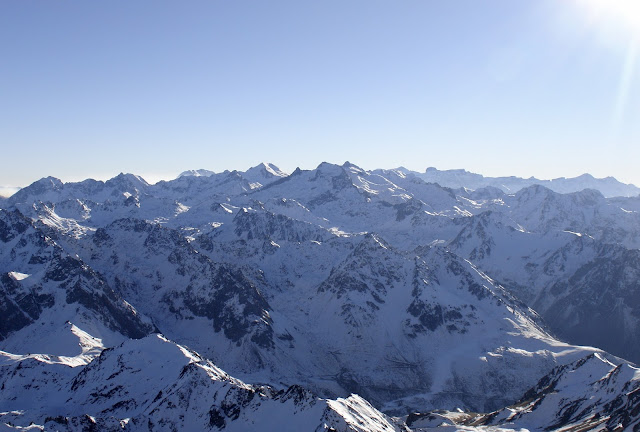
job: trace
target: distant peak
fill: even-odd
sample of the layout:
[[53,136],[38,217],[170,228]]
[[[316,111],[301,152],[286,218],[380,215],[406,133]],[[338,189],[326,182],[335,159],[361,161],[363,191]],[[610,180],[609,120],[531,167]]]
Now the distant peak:
[[580,191],[576,192],[573,193],[573,195],[578,197],[583,200],[598,201],[602,199],[604,199],[604,195],[598,190],[591,188],[587,188]]
[[356,165],[348,161],[346,161],[342,166],[343,168],[348,169],[355,172],[364,172],[364,170]]
[[122,172],[115,177],[109,180],[108,182],[122,182],[124,181],[134,183],[138,183],[147,186],[149,185],[144,178],[141,177],[141,176],[129,173],[122,173]]
[[585,179],[594,179],[596,178],[592,175],[588,173],[585,173],[581,175],[576,178]]
[[263,162],[258,165],[249,169],[244,173],[248,174],[260,172],[269,176],[278,177],[285,177],[289,174],[283,171],[275,165],[271,163],[267,162]]
[[64,185],[62,181],[55,177],[49,176],[40,179],[34,182],[29,188],[37,187],[38,189],[55,190],[62,188]]
[[516,193],[516,196],[527,196],[532,194],[539,195],[543,194],[546,195],[551,195],[556,193],[553,190],[540,184],[536,183],[523,188]]
[[339,166],[339,165],[327,162],[322,162],[317,166],[316,170],[318,171],[325,172],[332,171],[330,172],[342,171],[343,167]]
[[51,176],[47,176],[40,179],[35,182],[36,183],[45,184],[62,185],[63,183],[61,180],[55,177]]
[[196,170],[189,170],[185,171],[180,174],[179,174],[178,178],[183,177],[209,177],[215,174],[215,172],[209,170],[203,169],[200,169]]

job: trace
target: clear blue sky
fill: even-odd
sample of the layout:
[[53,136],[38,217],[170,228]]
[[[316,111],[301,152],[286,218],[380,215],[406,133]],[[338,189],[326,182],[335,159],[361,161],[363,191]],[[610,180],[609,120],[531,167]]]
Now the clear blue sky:
[[431,165],[441,169],[462,168],[487,175],[513,175],[546,178],[591,173],[598,177],[610,175],[640,186],[640,63],[632,51],[633,25],[620,14],[590,14],[585,0],[402,0],[313,0],[75,1],[19,0],[0,3],[0,185],[23,186],[50,174],[66,181],[87,178],[110,178],[123,170],[151,179],[170,178],[187,169],[244,169],[267,160],[286,170],[312,168],[322,161],[341,163],[347,160],[368,169],[403,166],[420,171]]

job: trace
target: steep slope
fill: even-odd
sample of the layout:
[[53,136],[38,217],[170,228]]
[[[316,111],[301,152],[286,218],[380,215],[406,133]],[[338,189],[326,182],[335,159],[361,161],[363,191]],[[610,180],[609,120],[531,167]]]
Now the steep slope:
[[[410,406],[434,406],[437,402],[449,406],[499,406],[499,400],[518,397],[491,383],[488,376],[497,374],[523,391],[557,361],[568,361],[553,354],[567,349],[561,344],[557,344],[537,326],[535,317],[465,261],[439,248],[423,248],[417,255],[400,252],[376,235],[342,236],[305,237],[305,231],[258,231],[254,225],[244,226],[245,222],[262,220],[260,213],[242,213],[244,230],[232,233],[243,238],[233,241],[197,240],[213,258],[247,263],[259,269],[275,322],[287,323],[285,332],[276,332],[291,344],[273,355],[288,358],[286,371],[274,363],[274,379],[286,382],[301,382],[323,394],[342,394],[356,392],[377,403],[389,403],[386,408],[400,413]],[[527,363],[533,377],[513,375],[507,378],[508,371],[499,372],[504,360],[511,365]],[[417,394],[422,396],[390,403],[393,400]],[[513,338],[498,336],[511,329]],[[454,367],[449,362],[454,358],[458,360]],[[521,346],[522,352],[508,345]],[[230,238],[221,233],[220,238]]]
[[[20,427],[31,425],[31,430],[57,430],[61,431],[90,430],[118,431],[181,430],[211,430],[240,431],[256,429],[292,431],[309,430],[393,432],[401,430],[391,420],[357,396],[335,400],[322,400],[297,386],[278,391],[269,387],[248,385],[230,376],[197,354],[158,335],[153,335],[141,340],[128,341],[116,348],[106,350],[90,364],[75,370],[67,366],[50,362],[45,357],[25,358],[0,354],[0,381],[8,392],[0,402],[0,421]],[[38,402],[26,403],[27,398],[38,395]],[[29,379],[30,374],[39,376],[37,384]]]
[[637,250],[629,250],[619,245],[607,244],[579,233],[558,231],[545,234],[533,233],[513,228],[508,225],[509,221],[490,213],[484,213],[470,218],[465,227],[449,245],[451,250],[469,259],[510,290],[513,294],[533,307],[545,320],[554,333],[563,339],[575,344],[596,346],[634,362],[640,362],[640,346],[636,341],[640,331],[637,278],[640,267]]
[[557,368],[544,378],[533,388],[526,393],[520,403],[513,407],[490,415],[476,423],[481,424],[496,424],[511,423],[524,427],[552,430],[561,427],[577,430],[587,430],[602,429],[604,425],[609,430],[640,430],[640,374],[636,368],[624,363],[616,365],[596,353],[572,364]]
[[545,319],[561,338],[577,344],[589,344],[600,347],[612,353],[640,364],[640,346],[637,342],[640,334],[640,251],[610,246],[597,248],[597,256],[582,265],[572,274],[558,279],[542,291],[533,306],[543,314]]
[[596,243],[593,239],[570,232],[562,231],[553,231],[545,233],[529,232],[506,215],[500,212],[488,211],[466,219],[462,223],[460,232],[447,245],[450,250],[472,262],[496,280],[508,288],[512,293],[525,302],[532,304],[547,284],[551,283],[559,277],[572,271],[576,271],[580,263],[593,258],[596,254],[592,250]]
[[229,266],[215,263],[202,254],[198,253],[178,231],[136,219],[121,219],[97,230],[92,237],[84,239],[78,252],[84,259],[97,269],[107,275],[109,282],[142,312],[152,317],[160,329],[168,335],[202,351],[208,355],[213,355],[216,347],[235,345],[241,348],[236,356],[225,359],[230,363],[234,362],[240,367],[245,364],[261,363],[258,347],[269,350],[273,345],[272,320],[269,315],[270,306],[258,290],[239,270]]
[[125,337],[139,338],[151,332],[155,328],[148,319],[141,315],[115,291],[110,286],[103,277],[78,258],[69,254],[17,211],[10,212],[0,209],[0,300],[0,307],[3,318],[0,322],[0,345],[1,349],[28,348],[30,352],[38,352],[38,347],[43,343],[52,344],[46,340],[52,334],[69,334],[66,322],[70,321],[84,329],[91,329],[93,335],[106,338],[110,343],[119,342]]
[[571,364],[559,367],[541,379],[538,384],[528,391],[517,404],[489,414],[482,414],[451,412],[437,412],[426,414],[413,414],[406,420],[409,427],[416,432],[456,430],[482,431],[486,430],[541,430],[586,431],[640,431],[640,373],[638,369],[625,363],[614,364],[599,354],[595,353]]

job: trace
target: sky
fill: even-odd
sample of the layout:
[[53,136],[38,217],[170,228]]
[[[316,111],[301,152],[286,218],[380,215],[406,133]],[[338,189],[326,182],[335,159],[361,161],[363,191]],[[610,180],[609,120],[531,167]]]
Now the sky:
[[597,177],[611,176],[640,186],[640,88],[640,9],[637,0],[346,0],[235,0],[38,1],[25,0],[0,3],[0,187],[23,186],[49,174],[69,182],[88,178],[107,179],[125,171],[138,174],[150,181],[173,178],[187,169],[244,170],[265,160],[291,173],[296,167],[311,169],[324,161],[338,163],[349,161],[365,169],[405,167],[417,171],[460,168],[490,176],[511,175],[542,178],[571,177],[587,172]]

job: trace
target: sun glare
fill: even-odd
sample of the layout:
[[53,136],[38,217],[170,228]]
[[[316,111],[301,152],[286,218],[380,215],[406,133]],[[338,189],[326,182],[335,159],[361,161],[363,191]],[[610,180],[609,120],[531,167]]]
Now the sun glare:
[[620,128],[624,118],[628,116],[628,105],[631,91],[637,74],[640,49],[640,0],[573,0],[588,16],[588,25],[595,33],[603,46],[608,46],[616,52],[623,54],[619,81],[612,113],[612,133],[616,133]]
[[640,35],[640,0],[576,0],[580,4],[586,6],[592,20],[595,21],[603,21],[615,26],[622,26],[627,30],[632,32],[636,35]]

